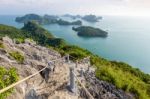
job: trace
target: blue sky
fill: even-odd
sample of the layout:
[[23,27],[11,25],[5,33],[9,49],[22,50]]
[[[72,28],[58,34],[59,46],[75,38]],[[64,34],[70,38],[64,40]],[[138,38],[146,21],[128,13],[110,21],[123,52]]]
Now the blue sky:
[[150,16],[150,0],[0,0],[0,14],[3,15],[23,15],[29,13],[46,14],[44,13],[51,14],[63,14],[67,13],[74,14],[88,14],[105,15],[119,15],[138,16]]

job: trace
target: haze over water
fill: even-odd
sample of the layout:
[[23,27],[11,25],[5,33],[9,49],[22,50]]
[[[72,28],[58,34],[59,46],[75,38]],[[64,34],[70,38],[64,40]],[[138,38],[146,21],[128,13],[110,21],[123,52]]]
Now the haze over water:
[[[108,31],[109,34],[107,38],[85,38],[77,36],[77,33],[72,30],[72,26],[66,26],[52,25],[48,25],[42,26],[47,29],[52,32],[51,33],[57,37],[59,37],[65,39],[68,43],[80,46],[81,47],[85,48],[98,55],[107,59],[119,61],[122,61],[132,65],[133,66],[139,68],[143,71],[147,73],[150,73],[150,44],[149,46],[150,40],[150,27],[149,29],[150,23],[150,18],[146,17],[137,17],[109,16],[104,16],[102,20],[100,22],[94,23],[89,23],[82,20],[83,21],[83,25],[89,25],[87,26],[97,27]],[[0,16],[0,24],[5,24],[15,26],[19,28],[23,26],[23,24],[19,24],[14,21],[15,17],[16,16]],[[73,19],[67,18],[64,19],[68,20],[72,20]]]

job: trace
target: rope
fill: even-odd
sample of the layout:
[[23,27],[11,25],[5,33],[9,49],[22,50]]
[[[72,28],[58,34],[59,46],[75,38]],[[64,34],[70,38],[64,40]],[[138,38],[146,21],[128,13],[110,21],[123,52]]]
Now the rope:
[[[81,82],[78,78],[74,72],[73,73],[74,75],[77,80],[80,84],[82,88],[83,88],[90,98],[90,99],[94,99],[94,98],[87,89]],[[77,59],[77,58],[69,55],[69,57],[72,57],[73,59]],[[91,57],[89,56],[85,58]],[[81,60],[77,62],[83,61]]]
[[[42,71],[48,67],[48,64],[47,66],[43,68],[35,73],[19,81],[10,85],[9,86],[4,88],[0,90],[0,94],[10,89],[23,82],[29,79],[38,74]],[[92,95],[90,93],[81,82],[77,77],[75,73],[73,71],[73,73],[75,77],[83,88],[89,96],[91,98],[89,99],[94,99]],[[67,56],[63,56],[65,57],[54,60],[53,60],[49,62],[54,62],[62,59]],[[71,57],[75,59],[78,59],[74,57],[69,55]]]
[[[7,87],[4,88],[0,90],[0,94],[10,89],[11,88],[12,88],[21,83],[29,79],[38,74],[42,71],[48,67],[48,64],[47,66],[35,73],[17,82],[12,84]],[[57,61],[62,59],[64,58],[60,58],[58,59],[50,61],[52,62]],[[64,57],[65,57],[65,56],[64,55]]]
[[93,97],[83,84],[81,82],[78,78],[74,72],[73,73],[74,75],[77,80],[85,91],[87,93],[90,98],[91,99],[95,99]]

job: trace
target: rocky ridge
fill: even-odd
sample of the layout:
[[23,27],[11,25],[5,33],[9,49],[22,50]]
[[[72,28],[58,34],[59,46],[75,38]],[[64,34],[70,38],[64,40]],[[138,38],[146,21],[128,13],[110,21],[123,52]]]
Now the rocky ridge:
[[[88,99],[88,98],[85,92],[82,88],[79,83],[75,84],[77,85],[78,92],[77,90],[76,94],[73,93],[68,90],[69,80],[69,67],[71,66],[75,66],[75,63],[72,62],[71,64],[61,62],[65,60],[60,60],[55,63],[56,68],[54,72],[50,72],[48,82],[45,82],[45,79],[41,76],[43,75],[39,74],[16,86],[15,88],[15,92],[6,99]],[[31,41],[28,39],[25,40],[25,43],[17,44],[16,45],[15,40],[11,40],[10,38],[6,37],[5,37],[0,41],[4,46],[4,48],[0,48],[0,66],[4,66],[6,68],[14,67],[17,69],[20,79],[20,80],[28,76],[33,74],[42,68],[45,67],[50,60],[54,60],[60,58],[61,58],[61,56],[57,51],[44,47],[38,45],[33,41]],[[95,99],[133,99],[132,94],[126,93],[123,91],[118,89],[113,85],[104,81],[99,80],[95,77],[94,72],[95,72],[95,68],[91,67],[89,67],[88,60],[83,59],[81,62],[79,62],[75,69],[76,69],[75,74],[76,72],[77,76],[92,95]],[[12,51],[17,51],[22,54],[25,58],[23,63],[19,63],[8,54]],[[80,75],[80,71],[82,67],[84,71],[84,75],[82,78]]]

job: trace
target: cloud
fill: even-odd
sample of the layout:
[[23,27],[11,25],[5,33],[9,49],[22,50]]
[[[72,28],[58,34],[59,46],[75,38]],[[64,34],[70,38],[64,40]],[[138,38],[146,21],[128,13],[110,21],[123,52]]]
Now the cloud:
[[116,15],[123,14],[121,15],[130,14],[148,14],[150,9],[150,1],[148,0],[0,0],[0,14],[19,14],[32,13],[36,13],[45,14],[43,13],[58,14],[70,13],[79,14],[86,14],[90,13],[99,14],[112,14]]

